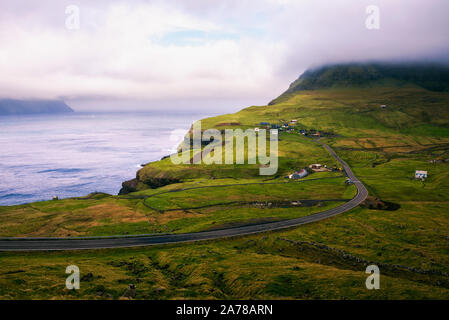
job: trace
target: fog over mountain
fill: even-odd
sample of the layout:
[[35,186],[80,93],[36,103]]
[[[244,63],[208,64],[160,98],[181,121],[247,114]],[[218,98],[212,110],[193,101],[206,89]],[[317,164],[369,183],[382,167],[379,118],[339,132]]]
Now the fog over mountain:
[[[53,0],[32,1],[20,0],[3,0],[0,5],[0,98],[21,99],[62,99],[79,111],[104,110],[196,110],[233,111],[249,104],[263,104],[284,91],[292,80],[308,68],[331,63],[377,61],[418,61],[447,62],[449,50],[449,20],[446,16],[449,11],[449,2],[445,0],[396,0],[344,0],[336,1],[314,0],[219,0],[215,1],[197,0],[190,1],[130,0],[94,1],[81,0],[74,2],[75,12],[68,2]],[[366,22],[371,13],[366,10],[371,4],[379,8],[379,29],[367,28]],[[78,16],[79,28],[75,22]]]

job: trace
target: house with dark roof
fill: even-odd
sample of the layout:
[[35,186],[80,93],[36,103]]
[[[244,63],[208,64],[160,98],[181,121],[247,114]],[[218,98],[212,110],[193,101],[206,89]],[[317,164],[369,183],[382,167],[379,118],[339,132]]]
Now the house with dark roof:
[[288,176],[289,179],[300,179],[308,175],[308,172],[304,169],[299,170],[301,171],[296,171]]

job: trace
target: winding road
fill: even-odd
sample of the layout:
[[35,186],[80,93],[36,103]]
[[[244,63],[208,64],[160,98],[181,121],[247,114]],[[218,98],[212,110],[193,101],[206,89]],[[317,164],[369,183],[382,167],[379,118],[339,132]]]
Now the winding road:
[[0,251],[39,251],[62,250],[99,249],[112,248],[119,248],[143,246],[168,244],[218,239],[248,235],[258,233],[295,227],[329,218],[348,211],[356,207],[367,198],[368,192],[364,185],[358,180],[350,168],[328,145],[318,142],[341,164],[348,178],[352,180],[357,189],[357,194],[354,198],[340,206],[304,217],[267,223],[217,230],[200,232],[180,234],[167,234],[163,235],[114,237],[82,238],[51,238],[19,239],[15,238],[7,239],[4,238],[0,240]]

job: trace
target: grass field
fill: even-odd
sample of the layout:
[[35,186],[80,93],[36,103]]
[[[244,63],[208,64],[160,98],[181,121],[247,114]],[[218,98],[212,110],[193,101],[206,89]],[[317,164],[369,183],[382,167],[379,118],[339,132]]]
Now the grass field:
[[[154,190],[146,190],[133,195],[139,197],[153,196],[146,199],[130,199],[126,197],[102,195],[92,199],[72,199],[42,202],[8,207],[0,207],[0,236],[13,236],[17,237],[32,236],[98,236],[113,235],[200,231],[225,225],[254,222],[262,220],[277,220],[298,217],[323,210],[341,204],[341,202],[320,202],[310,207],[301,206],[289,207],[282,205],[261,208],[256,206],[258,201],[262,203],[307,200],[338,200],[351,199],[355,194],[355,187],[344,185],[344,178],[323,172],[311,176],[321,176],[296,182],[291,182],[285,179],[262,182],[258,180],[240,180],[231,179],[196,181],[196,183],[177,184],[175,188],[187,188],[185,191],[173,192],[173,185]],[[156,210],[150,209],[143,204],[144,200]]]
[[[422,299],[449,298],[449,285],[448,276],[436,272],[448,272],[448,228],[447,223],[449,203],[439,203],[439,208],[445,210],[435,214],[433,205],[411,203],[394,212],[359,209],[336,218],[288,231],[240,238],[183,245],[143,248],[66,252],[18,253],[0,253],[0,297],[4,299],[18,298],[105,299],[121,298],[126,293],[128,284],[136,284],[136,299],[216,298],[233,299],[267,299],[272,298],[309,299]],[[81,290],[74,292],[65,290],[65,267],[72,264],[79,265],[82,276],[92,273],[93,277],[81,282]],[[381,290],[365,290],[365,260],[377,263],[381,271]],[[429,275],[427,270],[436,270]],[[360,260],[350,259],[350,255]]]
[[[73,299],[118,299],[129,295],[127,284],[136,284],[135,299],[219,298],[235,299],[449,299],[449,162],[430,163],[431,160],[449,159],[449,94],[429,91],[415,86],[383,87],[305,91],[284,96],[272,106],[254,106],[235,113],[202,120],[202,128],[253,128],[261,122],[281,123],[294,119],[298,120],[297,128],[313,129],[335,133],[332,137],[323,138],[351,167],[358,178],[366,185],[371,195],[398,205],[399,209],[392,211],[357,208],[334,218],[290,230],[216,241],[155,247],[71,252],[0,253],[0,299],[52,298]],[[332,166],[337,163],[322,147],[311,139],[295,133],[281,133],[279,139],[279,169],[276,177],[261,177],[257,165],[174,165],[167,159],[149,164],[139,172],[139,191],[125,196],[98,195],[87,199],[69,199],[0,208],[0,236],[68,236],[200,231],[304,216],[336,206],[342,202],[321,202],[312,206],[290,207],[256,207],[252,202],[346,199],[354,197],[355,188],[344,184],[341,172],[313,173],[301,182],[284,183],[286,174],[315,162]],[[82,275],[94,274],[81,282],[81,290],[74,292],[65,290],[65,267],[71,264],[79,265]],[[381,290],[365,289],[366,265],[378,264],[381,271]],[[148,180],[173,178],[178,182],[156,189],[149,188]],[[413,179],[415,170],[428,170],[429,178],[424,182]],[[157,210],[152,210],[143,204],[144,196],[147,203]],[[386,109],[379,108],[381,104],[389,105]],[[230,184],[241,186],[216,187]]]

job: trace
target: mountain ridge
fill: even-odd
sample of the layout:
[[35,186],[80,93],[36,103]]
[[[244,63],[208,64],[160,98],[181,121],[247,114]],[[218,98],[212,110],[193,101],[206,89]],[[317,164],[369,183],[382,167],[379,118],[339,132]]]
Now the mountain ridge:
[[268,104],[271,105],[278,103],[291,94],[300,91],[327,89],[331,88],[388,86],[395,86],[399,87],[412,85],[421,87],[430,91],[443,92],[449,92],[449,66],[441,64],[431,63],[344,63],[342,64],[331,64],[309,69],[302,73],[299,78],[292,82],[287,90]]
[[50,113],[50,114],[69,113],[75,112],[64,101],[60,100],[27,100],[5,99],[0,99],[0,115],[14,115]]

